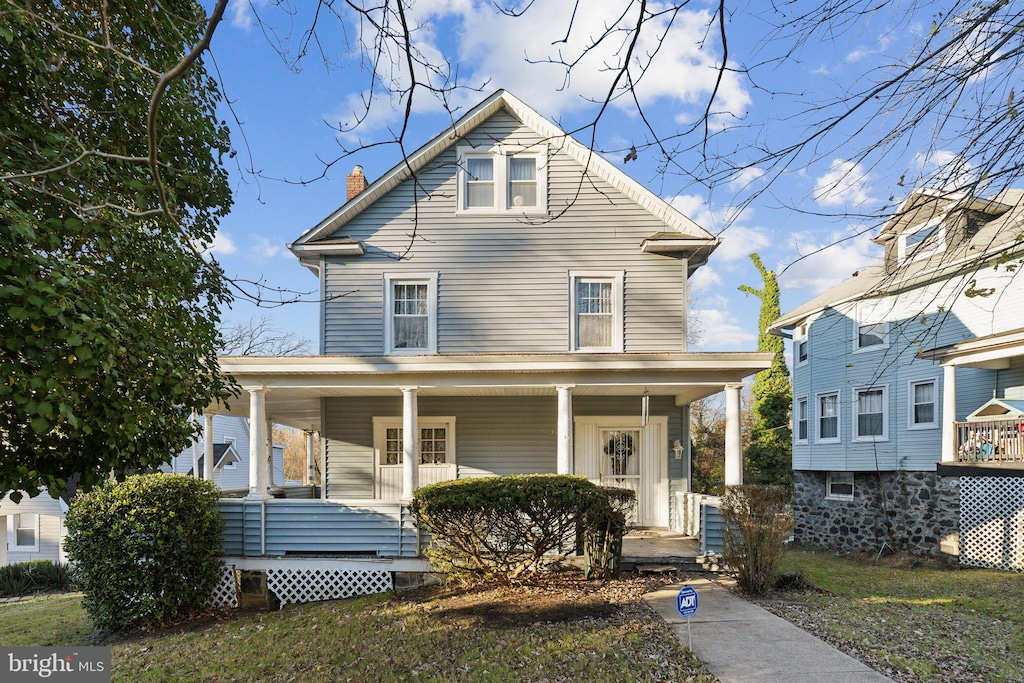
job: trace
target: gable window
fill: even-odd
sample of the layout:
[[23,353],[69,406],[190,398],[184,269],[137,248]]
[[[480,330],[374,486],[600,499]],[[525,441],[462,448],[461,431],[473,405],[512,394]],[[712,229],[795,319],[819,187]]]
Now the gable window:
[[39,548],[39,515],[34,513],[23,513],[8,516],[8,544],[11,551],[20,552],[37,552]]
[[572,301],[571,342],[573,350],[584,351],[623,351],[622,320],[622,274],[571,273],[571,293]]
[[898,257],[900,262],[911,261],[922,258],[926,258],[935,254],[945,251],[946,247],[945,236],[945,228],[941,216],[926,222],[919,227],[908,230],[899,237],[898,250]]
[[385,275],[385,309],[387,313],[385,323],[385,345],[386,353],[436,353],[436,292],[437,274],[433,274]]
[[854,338],[854,352],[871,348],[884,348],[889,346],[888,333],[888,323],[884,321],[884,302],[872,303],[862,302],[857,305],[855,314],[856,326]]
[[796,437],[797,443],[807,443],[808,439],[808,404],[806,396],[796,399]]
[[474,213],[495,214],[506,213],[547,213],[546,146],[522,147],[501,145],[491,149],[464,147],[458,148],[458,213]]
[[839,426],[840,407],[838,391],[817,395],[818,412],[816,442],[821,443],[840,443]]
[[801,365],[806,364],[808,357],[808,343],[807,334],[808,326],[805,324],[797,327],[795,331],[793,347],[795,360],[793,365]]
[[935,379],[920,381],[910,381],[909,386],[908,397],[909,401],[908,412],[909,421],[908,429],[926,429],[938,427],[937,414],[937,384]]
[[888,405],[887,388],[883,386],[855,390],[854,400],[854,441],[882,441],[887,440],[888,413]]
[[826,498],[834,500],[843,500],[852,501],[854,498],[854,472],[828,472],[827,477]]

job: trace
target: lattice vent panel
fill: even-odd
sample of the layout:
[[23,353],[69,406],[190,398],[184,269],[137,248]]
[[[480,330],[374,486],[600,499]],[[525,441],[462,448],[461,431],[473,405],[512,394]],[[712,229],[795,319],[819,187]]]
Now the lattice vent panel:
[[203,605],[210,607],[238,607],[234,569],[233,565],[222,566],[221,576],[211,595]]
[[965,476],[960,478],[960,564],[1020,572],[1024,571],[1024,477],[973,477]]
[[389,591],[393,588],[392,574],[388,571],[364,571],[325,569],[268,569],[266,573],[268,587],[279,598],[281,606],[287,604],[339,599],[360,595],[367,595]]

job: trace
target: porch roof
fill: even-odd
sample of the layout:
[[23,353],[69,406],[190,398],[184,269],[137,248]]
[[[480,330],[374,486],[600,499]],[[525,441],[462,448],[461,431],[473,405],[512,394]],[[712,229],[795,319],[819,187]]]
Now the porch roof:
[[[328,397],[400,396],[402,387],[418,387],[420,396],[556,396],[556,386],[572,386],[574,396],[638,396],[647,391],[652,395],[673,396],[679,406],[719,392],[727,385],[738,383],[753,373],[771,367],[772,353],[731,352],[725,353],[611,354],[502,354],[368,357],[358,356],[220,357],[221,371],[232,376],[244,388],[265,388],[267,415],[276,422],[317,431],[320,427],[320,399]],[[243,397],[213,408],[216,412],[248,416],[248,401]]]
[[1001,369],[1009,368],[1009,360],[1015,357],[1024,356],[1024,327],[1005,331],[923,351],[919,355],[924,358],[940,361],[944,365]]

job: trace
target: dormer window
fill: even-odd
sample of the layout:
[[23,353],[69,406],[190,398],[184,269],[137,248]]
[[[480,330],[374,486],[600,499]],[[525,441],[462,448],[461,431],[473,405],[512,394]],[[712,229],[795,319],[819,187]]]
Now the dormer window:
[[945,236],[945,227],[942,221],[942,217],[937,217],[915,228],[909,229],[899,236],[899,262],[911,261],[931,256],[944,251],[946,247]]
[[891,307],[891,303],[887,304],[883,302],[862,302],[857,305],[855,315],[855,326],[853,350],[855,352],[872,348],[887,348],[889,344],[889,327],[885,319],[886,312]]
[[458,214],[502,214],[506,213],[535,214],[547,212],[546,170],[547,152],[546,147],[533,147],[527,148],[502,146],[488,150],[466,147],[458,149]]

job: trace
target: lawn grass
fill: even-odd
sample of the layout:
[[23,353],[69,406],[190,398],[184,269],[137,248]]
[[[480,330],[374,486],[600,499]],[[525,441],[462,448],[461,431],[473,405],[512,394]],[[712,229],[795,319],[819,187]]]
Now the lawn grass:
[[29,646],[57,646],[82,644],[92,629],[91,623],[81,604],[81,593],[72,593],[31,598],[27,600],[0,604],[0,646],[8,647]]
[[793,597],[791,604],[778,603],[769,607],[858,657],[879,667],[913,674],[922,681],[981,681],[1004,682],[1024,681],[1024,575],[988,570],[936,566],[906,558],[838,557],[832,554],[792,551],[784,558],[782,571],[802,571],[815,586],[831,594],[803,594]]

